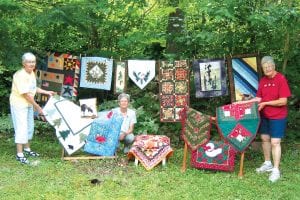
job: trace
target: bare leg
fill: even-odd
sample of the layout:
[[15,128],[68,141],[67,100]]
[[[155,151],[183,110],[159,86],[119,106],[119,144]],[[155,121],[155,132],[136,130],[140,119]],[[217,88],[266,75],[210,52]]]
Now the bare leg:
[[261,137],[262,141],[262,145],[264,157],[265,161],[271,161],[271,147],[270,136],[265,134],[262,134]]
[[275,168],[279,169],[280,162],[281,156],[281,139],[279,138],[273,138],[271,139],[272,153],[274,165]]
[[18,144],[16,144],[17,149],[17,153],[23,153],[23,144],[16,143]]

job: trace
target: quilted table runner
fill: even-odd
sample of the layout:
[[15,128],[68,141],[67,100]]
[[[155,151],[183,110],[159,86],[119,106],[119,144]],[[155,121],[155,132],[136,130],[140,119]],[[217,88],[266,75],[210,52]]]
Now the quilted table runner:
[[227,143],[223,141],[210,141],[196,149],[196,150],[192,151],[191,164],[194,167],[200,169],[208,169],[226,171],[232,171],[234,170],[235,158],[235,151],[232,146]]
[[157,135],[137,135],[135,141],[130,150],[128,154],[128,159],[134,158],[134,157],[138,159],[147,170],[150,170],[160,163],[164,158],[168,158],[172,155],[173,151],[171,147],[170,146],[170,140],[167,136]]
[[189,105],[189,69],[188,64],[186,60],[179,60],[181,61],[169,62],[165,61],[161,62],[160,68],[159,81],[160,106],[160,122],[180,122],[180,118],[179,113],[181,110]]
[[201,145],[208,142],[210,138],[210,134],[211,124],[210,116],[202,113],[193,109],[194,108],[190,108],[188,109],[184,109],[180,114],[182,125],[182,131],[181,135],[183,139],[190,149],[195,150]]
[[82,57],[81,62],[80,87],[89,88],[108,90],[112,89],[111,88],[113,61],[112,59],[111,59],[99,57]]
[[[47,120],[56,130],[56,135],[59,141],[62,145],[68,154],[70,155],[78,150],[85,144],[85,140],[90,132],[90,125],[93,120],[88,118],[80,118],[81,113],[80,112],[80,107],[76,105],[72,102],[61,97],[57,95],[51,97],[43,109],[43,111]],[[56,103],[58,103],[62,101],[64,106],[60,107],[56,107]],[[73,110],[70,113],[70,107]]]
[[143,89],[155,76],[155,60],[128,60],[128,74],[131,80],[141,89]]
[[216,118],[219,131],[223,138],[231,144],[237,151],[242,152],[245,150],[256,136],[260,121],[260,117],[258,109],[258,103],[247,103],[245,104],[231,104],[222,106],[217,108]]

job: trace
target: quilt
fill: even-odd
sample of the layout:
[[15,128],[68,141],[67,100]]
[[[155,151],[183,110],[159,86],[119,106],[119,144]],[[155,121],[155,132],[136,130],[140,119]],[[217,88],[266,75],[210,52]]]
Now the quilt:
[[260,117],[258,109],[258,103],[238,103],[236,104],[230,104],[222,106],[217,108],[216,115],[217,125],[220,133],[226,141],[230,143],[237,151],[242,152],[244,151],[255,138],[257,133],[260,121]]
[[160,163],[164,158],[168,158],[173,154],[173,150],[170,146],[170,140],[167,136],[159,135],[138,135],[135,140],[128,154],[128,159],[136,158],[139,160],[146,169],[146,170],[150,170]]
[[123,121],[123,117],[122,116],[117,114],[110,111],[111,112],[105,112],[108,113],[104,115],[100,113],[99,118],[98,118],[94,120],[91,126],[90,133],[87,138],[86,140],[86,144],[84,146],[84,151],[95,155],[104,156],[112,156],[114,155],[119,143],[119,135],[121,127]]
[[189,106],[189,69],[188,64],[186,60],[179,60],[174,62],[162,61],[161,63],[159,71],[160,72],[159,77],[159,85],[160,107],[160,122],[180,122],[180,118],[179,114],[182,109]]
[[89,88],[108,90],[112,89],[111,88],[113,61],[112,59],[111,59],[99,57],[82,57],[81,62],[80,87]]
[[223,141],[213,141],[211,140],[196,149],[196,150],[192,151],[191,164],[192,167],[200,169],[207,169],[225,171],[233,171],[234,169],[235,159],[235,155],[236,153],[232,146],[227,143]]
[[195,83],[196,95],[197,98],[212,97],[227,95],[228,94],[227,85],[226,74],[225,65],[225,61],[223,60],[215,59],[209,60],[211,59],[204,59],[200,60],[197,60],[193,62],[193,69],[195,77],[194,79]]
[[130,78],[140,89],[144,89],[147,84],[155,77],[155,60],[128,60],[128,74]]
[[203,144],[208,142],[210,138],[211,121],[211,117],[200,112],[192,108],[188,108],[190,109],[185,109],[181,112],[180,113],[182,128],[181,136],[185,142],[191,150],[195,150],[200,146]]
[[[79,106],[74,106],[72,102],[60,96],[57,95],[50,97],[43,109],[43,112],[47,121],[55,128],[56,132],[56,136],[61,144],[69,156],[81,148],[85,144],[85,140],[89,134],[90,130],[90,124],[92,123],[92,119],[84,119],[84,122],[82,122],[80,115],[81,115]],[[57,108],[55,104],[60,102],[64,102],[65,107]],[[70,129],[70,125],[71,125],[76,124],[75,130]],[[70,112],[69,108],[73,108],[72,112]],[[79,116],[78,118],[73,116]],[[62,112],[60,111],[65,110]]]

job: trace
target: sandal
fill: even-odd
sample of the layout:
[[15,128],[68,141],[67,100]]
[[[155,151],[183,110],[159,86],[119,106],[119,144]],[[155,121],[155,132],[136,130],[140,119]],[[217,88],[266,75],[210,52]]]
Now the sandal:
[[27,155],[34,157],[38,157],[40,155],[36,152],[32,151],[28,151],[24,150],[24,153]]
[[23,164],[29,164],[29,162],[27,158],[25,157],[19,157],[17,154],[16,156],[16,160],[19,161]]

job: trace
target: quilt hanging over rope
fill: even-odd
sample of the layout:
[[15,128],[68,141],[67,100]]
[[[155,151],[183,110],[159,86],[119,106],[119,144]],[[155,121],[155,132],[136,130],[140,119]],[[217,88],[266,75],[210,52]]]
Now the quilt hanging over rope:
[[237,151],[242,152],[246,149],[256,136],[260,121],[260,117],[258,109],[258,103],[244,103],[242,104],[230,104],[222,106],[217,108],[216,118],[219,131],[223,138],[231,144]]
[[155,60],[128,60],[128,73],[130,78],[140,89],[144,89],[144,88],[155,76]]
[[[47,63],[47,67],[38,68],[36,71],[37,82],[39,87],[46,90],[51,90],[57,92],[57,94],[65,98],[70,99],[75,99],[78,94],[78,88],[80,68],[80,62],[77,57],[70,54],[48,53]],[[44,104],[48,101],[49,95],[37,94],[37,100],[40,104]]]
[[180,120],[179,112],[184,108],[189,106],[189,69],[188,64],[186,60],[177,60],[179,61],[172,62],[162,61],[160,66],[159,73],[159,83],[160,105],[160,122],[179,122]]
[[227,95],[228,93],[226,79],[225,61],[224,60],[212,59],[213,60],[208,59],[204,59],[202,60],[197,60],[193,62],[193,69],[195,77],[194,80],[195,80],[196,96],[198,98],[209,97],[213,97]]
[[127,80],[127,67],[126,62],[117,61],[115,65],[114,88],[114,93],[117,94],[121,93],[126,92]]
[[99,57],[82,57],[81,62],[80,87],[89,88],[108,90],[112,89],[111,88],[113,61],[112,59],[111,59]]
[[128,159],[137,158],[147,170],[150,170],[160,163],[163,159],[167,159],[168,158],[172,155],[173,151],[171,147],[170,146],[170,140],[167,136],[159,135],[138,135],[135,140],[128,154]]
[[[85,140],[90,132],[90,126],[93,120],[89,118],[81,118],[81,114],[80,107],[72,102],[57,95],[50,97],[47,103],[43,109],[43,113],[44,113],[47,120],[56,130],[56,135],[59,141],[62,145],[68,154],[70,155],[78,150],[85,144]],[[56,106],[57,102],[60,106]],[[58,102],[64,102],[61,104]],[[72,110],[72,112],[69,111]]]

